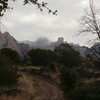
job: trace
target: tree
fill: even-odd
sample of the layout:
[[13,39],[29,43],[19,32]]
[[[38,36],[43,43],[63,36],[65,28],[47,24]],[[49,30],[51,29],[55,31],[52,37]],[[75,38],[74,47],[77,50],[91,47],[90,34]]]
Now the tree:
[[64,68],[60,69],[60,82],[61,82],[60,86],[62,91],[63,91],[65,98],[66,98],[68,93],[75,88],[76,84],[78,80],[77,74],[76,71],[73,70],[67,67],[68,68]]
[[78,87],[77,89],[77,87],[71,91],[69,93],[67,97],[67,100],[100,100],[100,86],[95,86],[97,85],[93,86],[94,85],[90,86],[92,85],[87,85],[83,87]]
[[[32,4],[38,7],[40,11],[43,11],[43,8],[45,8],[49,11],[47,12],[54,14],[52,15],[57,15],[57,10],[53,11],[47,7],[47,4],[49,4],[43,1],[42,0],[41,4],[39,0],[23,0],[23,5],[30,4]],[[9,0],[0,0],[0,16],[3,16],[5,11],[8,9],[11,9],[11,7],[9,7],[9,2],[8,4]],[[16,1],[18,0],[11,0],[15,2]]]
[[63,43],[65,44],[61,44],[56,47],[55,47],[54,51],[57,57],[57,62],[58,62],[65,65],[69,67],[77,66],[80,65],[81,61],[81,58],[79,52],[75,51],[72,47],[73,46],[71,46],[67,43]]
[[[80,19],[80,27],[81,25],[79,33],[81,34],[82,33],[89,33],[93,35],[96,35],[98,37],[95,39],[100,41],[100,17],[99,12],[100,14],[100,9],[98,9],[94,0],[89,0],[89,8],[87,9],[85,9],[85,15],[81,17],[83,18]],[[100,52],[97,52],[99,51],[95,49],[99,47],[97,46],[100,46],[100,44],[99,44],[94,47],[96,48],[88,48],[88,50],[90,53],[90,55],[91,53],[93,58],[93,56],[97,59],[98,59],[100,55]],[[100,51],[100,49],[98,50]]]
[[79,32],[80,33],[89,33],[96,34],[98,39],[100,40],[100,18],[99,20],[100,17],[99,12],[100,14],[99,9],[97,9],[95,4],[94,1],[95,0],[90,0],[89,3],[89,9],[86,9],[85,11],[85,15],[83,16],[82,17],[80,21],[81,28]]
[[40,49],[33,49],[29,51],[28,54],[29,57],[32,65],[43,66],[49,66],[49,64],[50,64],[54,61],[55,57],[55,56],[54,52],[50,50]]
[[2,55],[0,55],[0,86],[11,86],[16,85],[19,77],[18,70],[17,66],[6,56]]
[[20,55],[14,50],[13,50],[9,48],[4,48],[0,50],[0,54],[5,56],[15,63],[18,64],[20,63],[21,59]]

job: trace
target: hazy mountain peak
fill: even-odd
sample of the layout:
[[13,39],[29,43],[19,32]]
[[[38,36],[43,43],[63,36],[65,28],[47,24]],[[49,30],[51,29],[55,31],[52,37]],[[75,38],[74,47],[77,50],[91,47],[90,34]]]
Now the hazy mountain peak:
[[2,33],[0,30],[0,37],[4,38],[13,37],[9,34],[11,33],[6,32]]
[[1,31],[0,33],[0,49],[5,48],[10,48],[18,52],[21,56],[25,54],[25,51],[26,53],[29,49],[29,45],[28,44],[18,43],[18,42],[14,37],[9,34],[11,33],[6,32],[2,33]]
[[9,35],[10,37],[10,33],[6,32],[2,33],[5,35]]
[[0,36],[0,49],[3,48],[11,48],[16,51],[20,54],[21,54],[21,51],[19,45],[16,40],[16,39],[11,36],[8,32],[3,32],[5,33],[1,33]]
[[[45,38],[40,38],[35,41],[28,41],[18,42],[14,37],[9,34],[11,33],[6,32],[2,33],[1,31],[0,34],[0,49],[3,48],[11,48],[16,51],[21,55],[22,55],[26,54],[24,53],[33,48],[50,49],[53,50],[56,46],[60,44],[65,43],[64,38],[62,37],[58,37],[58,40],[54,42],[49,41],[49,39],[44,37]],[[81,56],[84,56],[84,52],[86,51],[86,48],[84,48],[78,45],[72,44],[72,45],[75,50],[80,52]]]

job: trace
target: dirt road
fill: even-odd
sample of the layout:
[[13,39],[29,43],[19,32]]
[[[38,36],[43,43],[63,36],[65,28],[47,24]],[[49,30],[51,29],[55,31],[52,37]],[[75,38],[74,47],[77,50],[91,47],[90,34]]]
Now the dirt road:
[[[28,94],[29,92],[32,96],[30,100],[63,100],[63,98],[62,91],[58,88],[56,84],[53,83],[55,82],[50,81],[50,80],[45,78],[41,76],[31,74],[27,72],[22,72],[23,77],[21,78],[24,78],[20,80],[23,81],[23,79],[25,84],[26,83],[26,85],[24,84],[25,86],[27,86],[23,88],[22,89],[25,91],[24,89],[27,87],[28,88],[29,89],[26,89]],[[18,87],[20,88],[22,87]]]
[[[14,87],[16,88],[13,87],[13,89],[16,89],[22,91],[22,92],[17,94],[15,97],[11,96],[4,95],[0,96],[0,100],[64,100],[63,97],[62,92],[54,82],[50,81],[50,80],[45,78],[41,76],[31,74],[28,72],[19,72],[23,75],[22,76],[21,78],[20,76],[19,83],[18,87]],[[12,90],[12,88],[10,89],[8,90]]]

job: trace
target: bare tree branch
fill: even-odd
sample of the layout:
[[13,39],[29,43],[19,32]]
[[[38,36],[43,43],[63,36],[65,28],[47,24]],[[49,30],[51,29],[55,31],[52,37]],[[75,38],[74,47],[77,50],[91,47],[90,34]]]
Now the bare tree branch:
[[[49,14],[52,13],[53,15],[57,15],[57,10],[53,11],[47,7],[47,5],[48,3],[42,1],[41,3],[39,0],[23,0],[23,5],[29,4],[33,4],[33,5],[38,7],[38,8],[41,12],[45,9],[43,8],[47,9]],[[12,9],[12,7],[9,7],[8,3],[10,0],[0,0],[0,16],[3,16],[5,11],[8,9]],[[17,0],[11,0],[14,1],[15,2]]]
[[98,18],[99,13],[98,15],[98,9],[97,9],[95,4],[94,1],[95,0],[90,0],[89,3],[89,9],[85,9],[85,15],[83,16],[82,17],[80,20],[81,29],[80,29],[79,33],[89,33],[96,34],[99,39],[100,39],[100,20]]
[[[100,42],[100,13],[99,15],[100,11],[100,8],[99,10],[96,6],[96,4],[94,0],[89,0],[89,8],[87,9],[85,9],[85,15],[81,17],[80,22],[80,27],[79,34],[85,33],[88,34],[89,33],[94,35],[94,33],[97,37],[97,41],[98,39]],[[88,48],[86,47],[89,53],[90,51],[91,55],[92,55],[96,58],[98,59],[98,55],[100,55],[100,50],[97,50],[98,46],[100,46],[100,44],[96,45],[92,48]]]

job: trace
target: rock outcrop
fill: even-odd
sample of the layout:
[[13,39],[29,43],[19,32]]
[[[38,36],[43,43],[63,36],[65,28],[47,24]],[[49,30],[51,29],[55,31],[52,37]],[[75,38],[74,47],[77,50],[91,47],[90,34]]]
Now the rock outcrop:
[[23,55],[23,50],[24,52],[26,48],[27,48],[26,52],[28,49],[28,45],[18,43],[16,39],[13,37],[7,32],[1,33],[0,31],[0,49],[5,48],[10,48],[16,51],[21,55]]

